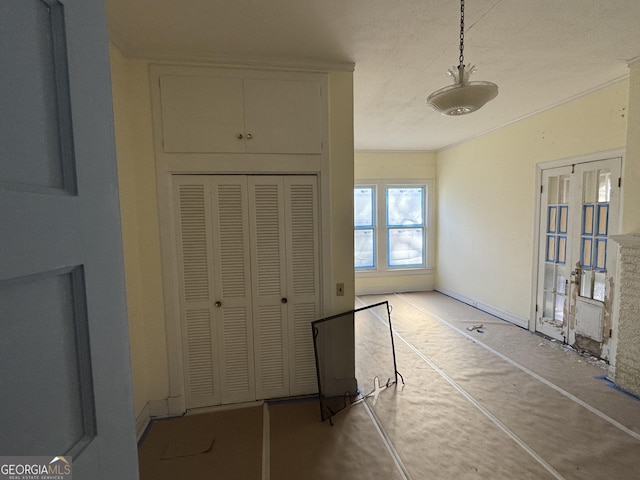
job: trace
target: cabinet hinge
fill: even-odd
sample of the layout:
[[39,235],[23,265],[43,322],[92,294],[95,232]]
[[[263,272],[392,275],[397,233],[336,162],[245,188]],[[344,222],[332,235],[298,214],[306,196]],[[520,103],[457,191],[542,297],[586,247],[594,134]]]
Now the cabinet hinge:
[[618,187],[621,188],[622,180],[620,176],[618,179]]
[[613,337],[612,336],[612,329],[609,329],[609,338]]
[[540,194],[544,193],[543,192],[543,185],[540,185]]
[[537,314],[538,310],[538,306],[536,303],[535,307],[535,311]]

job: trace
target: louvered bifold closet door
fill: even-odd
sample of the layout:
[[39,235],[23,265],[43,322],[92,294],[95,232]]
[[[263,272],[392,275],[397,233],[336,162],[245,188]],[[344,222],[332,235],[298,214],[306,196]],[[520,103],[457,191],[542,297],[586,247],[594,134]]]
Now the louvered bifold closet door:
[[254,343],[255,352],[256,394],[259,399],[289,396],[289,367],[288,350],[286,272],[284,204],[284,184],[282,176],[249,176],[249,185],[252,268]]
[[247,176],[211,176],[211,193],[213,229],[215,294],[215,315],[218,331],[218,350],[220,367],[221,403],[234,403],[255,400],[253,325],[252,321],[250,252],[248,212]]
[[181,176],[177,175],[172,178],[176,221],[176,236],[178,251],[178,268],[180,300],[180,309],[186,403],[187,408],[201,407],[220,403],[220,365],[217,358],[217,344],[218,340],[214,309],[213,269],[213,250],[211,232],[211,212],[209,178],[204,176]]
[[310,323],[320,317],[320,302],[319,244],[317,183],[315,176],[284,176],[285,192],[285,231],[287,258],[287,274],[289,346],[290,394],[295,395],[313,393],[317,392],[317,383],[313,345]]

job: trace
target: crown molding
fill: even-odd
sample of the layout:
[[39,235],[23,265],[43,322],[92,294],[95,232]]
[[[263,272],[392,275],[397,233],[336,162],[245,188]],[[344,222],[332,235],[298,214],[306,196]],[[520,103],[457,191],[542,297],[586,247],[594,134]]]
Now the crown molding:
[[639,63],[640,65],[640,56],[638,56],[632,59],[627,62],[628,67],[631,68],[637,66]]
[[204,64],[220,66],[260,68],[312,72],[324,72],[333,71],[354,72],[356,63],[348,62],[325,62],[307,59],[290,58],[262,57],[220,55],[180,51],[164,51],[160,54],[156,53],[149,53],[131,46],[131,42],[120,32],[110,27],[109,32],[109,38],[112,44],[127,58],[133,60],[139,60],[160,63],[189,64]]

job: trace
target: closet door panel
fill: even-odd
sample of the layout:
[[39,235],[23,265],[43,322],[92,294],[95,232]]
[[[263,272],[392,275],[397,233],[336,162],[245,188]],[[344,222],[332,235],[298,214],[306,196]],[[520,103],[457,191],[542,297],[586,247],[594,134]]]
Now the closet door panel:
[[290,391],[291,396],[317,392],[317,383],[313,345],[310,323],[319,317],[320,309],[320,292],[318,212],[318,204],[316,178],[312,176],[284,177],[285,191],[285,204],[287,264],[289,319]]
[[213,176],[211,180],[211,191],[214,256],[215,297],[214,304],[217,322],[218,338],[218,353],[221,371],[221,403],[231,403],[255,400],[253,327],[252,320],[250,255],[247,188],[246,176]]
[[256,380],[256,395],[260,399],[287,396],[289,392],[289,378],[287,344],[287,313],[285,253],[284,198],[283,178],[275,176],[250,176],[249,181],[251,242],[252,246],[252,282],[254,286],[253,311]]
[[207,177],[193,176],[174,176],[173,181],[176,223],[176,235],[178,251],[179,290],[186,401],[187,408],[196,408],[220,403],[219,363],[217,359],[217,330],[214,316],[213,267],[213,249],[211,235],[211,219],[209,182]]
[[310,323],[318,318],[320,311],[318,221],[318,202],[315,176],[180,176],[173,177],[176,207],[181,316],[187,408],[191,408],[313,393],[318,391]]

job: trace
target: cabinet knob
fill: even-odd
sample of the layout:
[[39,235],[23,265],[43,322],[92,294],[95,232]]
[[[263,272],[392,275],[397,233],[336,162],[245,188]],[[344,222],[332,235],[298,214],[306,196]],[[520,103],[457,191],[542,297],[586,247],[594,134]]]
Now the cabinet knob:
[[286,304],[288,302],[287,298],[282,298],[281,301],[282,304]]
[[243,138],[243,134],[242,133],[238,133],[237,136],[238,139],[242,139]]
[[250,139],[248,140],[252,139],[252,133],[251,135],[250,133],[246,135],[247,139]]
[[222,306],[222,302],[218,301],[216,301],[215,304],[215,306],[219,308],[220,307]]

